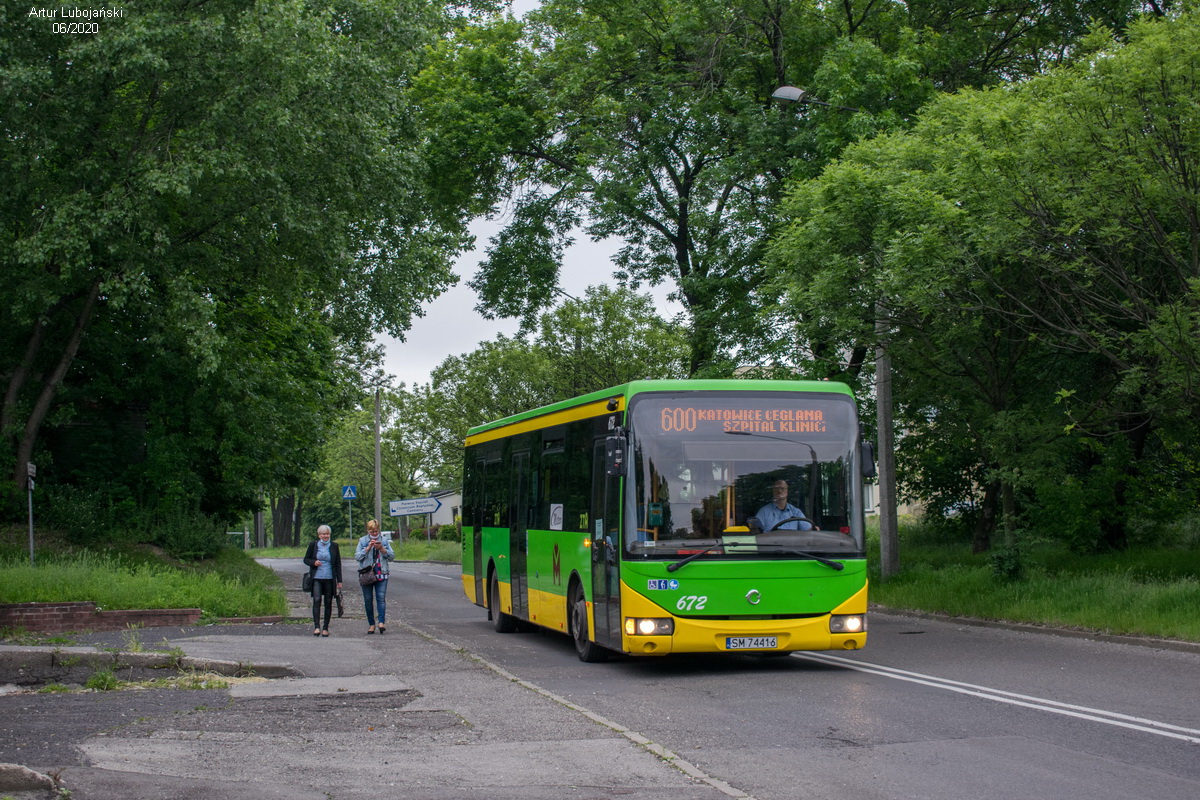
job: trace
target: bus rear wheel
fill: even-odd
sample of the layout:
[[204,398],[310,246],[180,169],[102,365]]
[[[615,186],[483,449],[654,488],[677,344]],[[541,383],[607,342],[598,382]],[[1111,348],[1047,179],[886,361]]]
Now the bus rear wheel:
[[494,630],[500,633],[511,633],[517,631],[517,620],[512,616],[500,611],[500,598],[499,581],[494,572],[489,580],[489,589],[488,606]]
[[584,662],[593,663],[607,660],[608,656],[607,650],[588,639],[588,614],[586,600],[582,587],[579,583],[574,583],[571,589],[569,615],[571,633],[579,659]]

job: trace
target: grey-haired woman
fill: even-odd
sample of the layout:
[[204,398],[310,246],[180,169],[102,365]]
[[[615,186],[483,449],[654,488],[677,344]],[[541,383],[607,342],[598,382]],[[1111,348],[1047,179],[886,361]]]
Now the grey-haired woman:
[[[304,558],[304,563],[309,566],[312,577],[312,612],[314,627],[313,635],[328,637],[334,597],[341,593],[342,582],[341,558],[338,543],[331,540],[331,528],[322,524],[318,529],[318,537],[316,541],[311,542]],[[323,625],[320,616],[320,610],[323,599],[324,603]]]

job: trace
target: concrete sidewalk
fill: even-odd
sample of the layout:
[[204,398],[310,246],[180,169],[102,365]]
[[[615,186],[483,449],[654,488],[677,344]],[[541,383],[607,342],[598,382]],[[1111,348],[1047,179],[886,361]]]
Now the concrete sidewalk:
[[[312,637],[309,622],[143,630],[143,642],[164,640],[193,658],[258,666],[254,671],[297,676],[239,683],[222,690],[143,690],[93,693],[0,695],[0,760],[56,778],[73,800],[127,800],[131,798],[340,800],[397,797],[436,800],[484,795],[498,800],[619,797],[637,800],[714,800],[745,796],[642,739],[417,630],[393,622],[384,636],[363,637],[360,598],[356,613],[330,625],[330,638]],[[14,791],[0,783],[0,796],[52,798],[58,790]],[[307,618],[307,600],[296,591],[297,616]]]

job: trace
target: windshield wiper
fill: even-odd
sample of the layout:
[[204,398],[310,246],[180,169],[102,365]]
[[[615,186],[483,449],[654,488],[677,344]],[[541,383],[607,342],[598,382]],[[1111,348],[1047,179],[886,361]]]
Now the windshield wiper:
[[762,548],[766,547],[779,548],[776,552],[784,553],[799,556],[816,561],[835,570],[840,571],[844,569],[844,564],[804,551],[793,549],[782,549],[786,546],[772,543],[758,543],[757,547]]
[[666,566],[667,572],[673,572],[701,556],[717,548],[730,545],[719,542],[709,546],[690,554],[679,561]]
[[[688,555],[684,558],[666,566],[667,572],[673,572],[703,555],[719,547],[771,547],[782,548],[782,545],[749,543],[745,542],[719,542]],[[839,572],[844,569],[844,564],[804,551],[792,549],[779,549],[777,552],[800,556],[820,563]]]

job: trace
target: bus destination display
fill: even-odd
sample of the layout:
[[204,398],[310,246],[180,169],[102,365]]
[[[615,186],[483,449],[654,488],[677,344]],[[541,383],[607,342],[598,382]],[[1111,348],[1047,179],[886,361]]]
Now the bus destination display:
[[661,432],[668,433],[695,432],[764,433],[823,433],[827,430],[825,411],[821,409],[804,408],[711,408],[692,406],[663,407],[660,416]]

